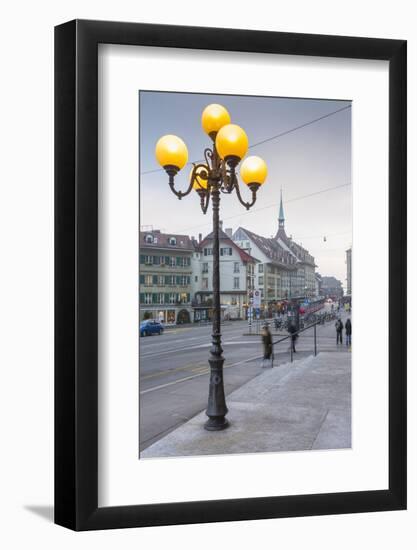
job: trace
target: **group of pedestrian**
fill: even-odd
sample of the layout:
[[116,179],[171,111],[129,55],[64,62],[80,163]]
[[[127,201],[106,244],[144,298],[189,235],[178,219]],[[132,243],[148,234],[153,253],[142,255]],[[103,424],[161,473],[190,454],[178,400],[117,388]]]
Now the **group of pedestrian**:
[[[262,336],[263,354],[262,367],[267,366],[267,362],[270,362],[273,367],[273,348],[272,337],[268,323],[263,326],[261,336]],[[338,318],[335,324],[336,332],[336,343],[343,345],[343,330],[345,330],[345,338],[346,346],[350,347],[351,345],[352,325],[349,317],[343,325],[341,318]],[[298,332],[294,323],[291,321],[288,327],[288,332],[291,337],[291,344],[292,352],[296,354],[295,344],[298,337]]]
[[[272,367],[274,358],[273,353],[273,348],[272,337],[271,333],[269,329],[269,325],[267,323],[263,326],[261,335],[262,337],[263,350],[263,354],[262,367],[267,366],[267,362],[270,361]],[[295,344],[298,337],[298,333],[295,324],[291,321],[288,327],[288,331],[291,336],[291,345],[293,353],[296,353]]]
[[336,334],[336,341],[337,345],[343,344],[343,329],[345,329],[345,334],[346,346],[350,347],[351,345],[352,326],[350,318],[346,319],[345,326],[340,318],[335,322]]

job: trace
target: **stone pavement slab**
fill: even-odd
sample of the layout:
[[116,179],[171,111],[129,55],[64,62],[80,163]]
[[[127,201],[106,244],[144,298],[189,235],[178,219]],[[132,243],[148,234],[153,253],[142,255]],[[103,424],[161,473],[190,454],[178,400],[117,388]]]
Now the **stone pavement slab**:
[[326,352],[271,369],[265,369],[261,374],[242,386],[227,397],[229,428],[221,432],[209,432],[202,428],[207,418],[203,411],[140,453],[141,458],[227,454],[350,448],[351,444],[351,353],[338,351],[338,353]]

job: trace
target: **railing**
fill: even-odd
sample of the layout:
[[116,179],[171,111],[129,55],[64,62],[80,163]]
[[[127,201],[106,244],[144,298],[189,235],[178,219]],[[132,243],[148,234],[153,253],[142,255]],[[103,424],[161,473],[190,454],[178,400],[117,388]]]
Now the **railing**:
[[274,346],[282,342],[287,340],[291,340],[290,351],[291,364],[293,361],[293,351],[292,338],[297,335],[310,329],[314,329],[314,356],[318,355],[317,354],[317,325],[321,323],[318,321],[305,327],[274,342],[272,342],[273,347]]
[[[279,320],[269,317],[249,320],[249,330],[247,335],[259,336],[262,328],[267,322],[270,326],[271,330],[279,331],[282,330],[286,331],[292,318],[287,315],[283,315]],[[307,328],[311,326],[315,323],[324,325],[325,323],[336,319],[340,313],[337,310],[332,312],[310,312],[306,315],[300,315],[299,320],[299,325],[301,329]]]

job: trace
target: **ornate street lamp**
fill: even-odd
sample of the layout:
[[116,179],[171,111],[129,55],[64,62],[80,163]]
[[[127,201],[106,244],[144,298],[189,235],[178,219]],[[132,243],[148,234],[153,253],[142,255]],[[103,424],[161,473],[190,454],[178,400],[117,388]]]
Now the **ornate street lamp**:
[[212,345],[209,358],[210,376],[208,403],[206,412],[208,419],[204,427],[208,430],[222,430],[228,426],[226,401],[224,392],[223,373],[224,358],[221,343],[220,275],[219,234],[219,219],[220,193],[229,194],[235,191],[239,201],[247,210],[255,204],[258,189],[265,181],[267,174],[266,164],[261,158],[254,156],[246,158],[241,165],[240,172],[241,178],[251,191],[251,200],[247,202],[242,198],[236,173],[236,167],[246,154],[248,147],[248,138],[243,129],[231,122],[229,113],[222,105],[212,104],[204,109],[201,122],[204,130],[212,140],[212,146],[204,150],[204,162],[193,163],[189,185],[186,191],[177,191],[174,187],[174,177],[188,162],[188,153],[186,145],[179,137],[168,135],[161,137],[157,143],[155,153],[158,161],[168,175],[168,183],[173,193],[181,200],[194,189],[200,197],[200,205],[204,215],[207,211],[211,197],[213,216],[213,318]]

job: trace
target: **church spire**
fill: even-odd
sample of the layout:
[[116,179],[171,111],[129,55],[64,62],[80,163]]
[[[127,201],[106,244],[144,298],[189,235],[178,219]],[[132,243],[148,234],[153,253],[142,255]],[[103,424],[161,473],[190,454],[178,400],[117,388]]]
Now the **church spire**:
[[279,228],[285,229],[284,228],[285,221],[284,214],[283,206],[282,193],[282,189],[281,187],[280,199],[279,218],[278,217],[279,224]]

